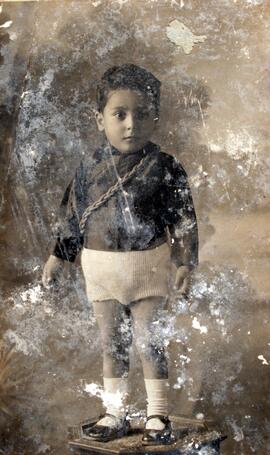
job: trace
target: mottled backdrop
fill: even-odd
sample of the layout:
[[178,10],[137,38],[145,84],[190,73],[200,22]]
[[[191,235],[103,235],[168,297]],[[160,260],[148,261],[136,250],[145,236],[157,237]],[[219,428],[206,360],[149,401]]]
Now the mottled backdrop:
[[[100,75],[111,65],[129,62],[146,67],[162,81],[162,108],[159,132],[155,138],[168,153],[176,155],[188,172],[198,216],[200,237],[200,265],[194,278],[191,307],[189,311],[177,301],[166,330],[170,339],[171,389],[171,408],[174,413],[215,419],[229,436],[223,447],[223,454],[270,454],[269,376],[270,362],[269,306],[270,286],[270,208],[269,103],[270,81],[269,75],[270,9],[268,0],[108,0],[62,1],[0,2],[0,150],[1,154],[0,233],[1,322],[0,334],[7,348],[14,344],[14,354],[9,373],[11,380],[19,380],[15,392],[16,400],[7,400],[11,416],[0,411],[1,454],[66,454],[66,427],[102,410],[100,397],[101,373],[100,343],[91,307],[86,298],[79,264],[68,274],[60,290],[50,293],[42,288],[40,278],[43,265],[52,245],[52,227],[63,192],[82,156],[99,143],[93,116],[95,84]],[[133,351],[131,407],[135,415],[146,406],[138,355]]]

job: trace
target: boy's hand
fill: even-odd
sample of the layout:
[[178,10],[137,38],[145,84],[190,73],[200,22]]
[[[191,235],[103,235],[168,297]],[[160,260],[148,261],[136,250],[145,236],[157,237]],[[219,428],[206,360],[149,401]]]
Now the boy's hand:
[[191,273],[190,268],[187,266],[181,266],[177,269],[175,279],[173,290],[181,295],[186,296],[187,298],[190,289],[191,283],[191,276],[190,278]]
[[53,255],[50,255],[44,267],[42,277],[42,283],[45,288],[49,288],[54,284],[59,281],[59,279],[63,272],[64,268],[64,263],[65,261]]

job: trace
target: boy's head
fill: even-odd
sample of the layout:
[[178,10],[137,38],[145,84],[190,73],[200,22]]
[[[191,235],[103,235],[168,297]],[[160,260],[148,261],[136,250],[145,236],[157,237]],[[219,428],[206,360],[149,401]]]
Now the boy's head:
[[133,64],[127,64],[117,67],[113,67],[107,70],[102,77],[97,90],[97,106],[96,119],[99,130],[104,131],[110,143],[122,153],[136,151],[142,148],[150,138],[155,128],[159,113],[160,91],[160,81],[148,71]]
[[99,112],[103,112],[107,102],[109,92],[120,89],[127,89],[137,91],[142,93],[148,98],[148,102],[152,104],[157,118],[159,115],[160,93],[160,81],[150,72],[140,67],[133,64],[123,64],[125,65],[111,67],[104,73],[97,88],[97,107]]

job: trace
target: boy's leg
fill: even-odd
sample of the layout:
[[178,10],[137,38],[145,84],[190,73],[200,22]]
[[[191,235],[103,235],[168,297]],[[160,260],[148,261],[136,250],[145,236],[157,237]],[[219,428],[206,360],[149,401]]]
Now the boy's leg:
[[130,306],[133,320],[133,333],[136,344],[142,363],[144,375],[144,379],[168,379],[168,371],[167,360],[165,350],[165,345],[164,332],[162,329],[162,321],[164,317],[166,304],[166,299],[163,297],[149,297],[132,303]]
[[[148,402],[147,411],[147,416],[156,415],[161,415],[165,417],[168,415],[168,368],[165,347],[164,331],[162,329],[162,321],[164,316],[164,312],[166,304],[166,299],[162,297],[151,297],[132,303],[131,309],[134,325],[134,336],[136,344],[142,363]],[[160,419],[152,419],[147,422],[146,428],[151,428],[162,431],[165,425]]]
[[[115,416],[120,419],[126,415],[124,399],[127,394],[127,380],[129,368],[129,351],[132,339],[130,314],[130,310],[116,300],[108,300],[106,301],[94,301],[93,306],[94,312],[100,332],[103,350],[104,397],[104,404],[106,407],[106,412]],[[99,425],[112,426],[118,422],[114,419],[109,417],[105,417],[98,422]]]
[[100,332],[103,349],[103,373],[105,378],[116,377],[127,377],[129,369],[129,352],[132,339],[131,325],[130,310],[125,306],[116,300],[107,300],[105,301],[93,301],[93,307],[94,313]]

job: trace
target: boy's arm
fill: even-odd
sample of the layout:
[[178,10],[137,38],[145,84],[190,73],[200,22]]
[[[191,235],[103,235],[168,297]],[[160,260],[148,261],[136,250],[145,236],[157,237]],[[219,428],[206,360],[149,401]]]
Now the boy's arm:
[[180,220],[175,224],[169,228],[170,234],[170,238],[172,253],[172,260],[177,267],[184,266],[188,267],[191,270],[198,265],[198,232],[196,216],[194,212],[185,213],[183,217],[183,221]]
[[183,293],[188,293],[190,272],[198,265],[198,231],[196,215],[193,200],[186,173],[180,164],[174,158],[171,174],[169,206],[171,222],[168,226],[169,234],[169,238],[171,246],[172,261],[176,265],[177,269],[174,285],[176,289],[182,288]]
[[81,162],[80,167],[76,170],[75,177],[68,186],[64,194],[59,210],[58,223],[54,228],[54,232],[57,239],[49,257],[45,264],[42,275],[42,282],[45,287],[49,287],[55,283],[57,283],[61,277],[67,262],[74,262],[77,255],[83,244],[83,237],[80,232],[79,226],[81,209],[83,205],[83,196],[84,192],[83,183],[83,167]]
[[76,171],[75,176],[68,186],[64,194],[59,211],[58,223],[55,229],[56,235],[56,242],[51,253],[54,256],[65,261],[74,262],[78,253],[81,249],[83,244],[83,236],[80,232],[79,224],[81,213],[81,208],[83,205],[83,169],[82,163]]

